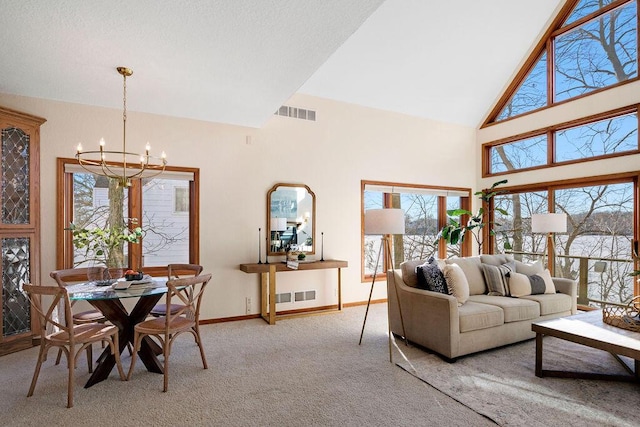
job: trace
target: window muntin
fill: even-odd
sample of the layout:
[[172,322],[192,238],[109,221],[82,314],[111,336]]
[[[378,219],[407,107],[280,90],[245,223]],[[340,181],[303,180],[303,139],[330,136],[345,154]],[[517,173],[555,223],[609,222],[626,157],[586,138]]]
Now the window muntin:
[[558,102],[627,80],[637,75],[637,33],[636,2],[612,10],[558,36],[554,42],[555,69],[554,74],[554,102]]
[[544,134],[508,143],[490,147],[491,162],[490,173],[497,173],[523,169],[544,165],[547,163],[547,135]]
[[557,131],[555,135],[555,161],[560,162],[583,159],[628,151],[638,150],[638,117],[637,112],[582,125],[563,130]]

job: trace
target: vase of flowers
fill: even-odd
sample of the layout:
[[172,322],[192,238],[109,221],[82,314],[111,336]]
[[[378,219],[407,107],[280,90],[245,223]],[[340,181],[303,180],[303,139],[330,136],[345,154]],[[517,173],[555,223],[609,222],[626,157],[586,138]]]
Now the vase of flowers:
[[122,277],[122,271],[127,265],[124,255],[124,245],[130,243],[139,244],[143,236],[143,231],[141,227],[137,226],[137,219],[130,219],[132,226],[128,228],[124,223],[122,226],[88,227],[79,227],[72,223],[65,229],[72,233],[72,241],[75,248],[80,254],[76,253],[76,256],[81,255],[81,259],[74,262],[74,265],[88,265],[90,272],[92,266],[103,266],[107,267],[104,279],[109,280],[113,280]]

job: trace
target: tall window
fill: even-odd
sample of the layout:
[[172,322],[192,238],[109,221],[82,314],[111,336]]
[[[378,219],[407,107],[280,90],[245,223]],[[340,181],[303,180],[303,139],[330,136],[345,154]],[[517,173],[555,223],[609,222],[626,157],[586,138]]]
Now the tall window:
[[[72,222],[76,228],[89,229],[107,228],[115,215],[116,221],[130,228],[141,227],[143,231],[141,244],[125,244],[122,250],[122,267],[143,268],[148,272],[163,273],[168,263],[197,263],[199,258],[198,213],[198,169],[171,167],[158,177],[133,179],[131,187],[124,191],[115,191],[108,178],[90,173],[83,169],[72,159],[58,159],[58,171],[62,203],[57,204],[62,210],[58,215],[58,265],[61,269],[87,265],[87,250],[74,248],[71,232],[65,230]],[[114,211],[115,206],[121,207],[121,211]],[[116,201],[114,197],[123,199]]]
[[505,93],[485,124],[504,120],[624,82],[638,78],[637,1],[574,0],[570,0],[547,32],[547,39],[541,40],[536,49],[520,74],[522,78],[514,80]]
[[[442,258],[447,256],[460,255],[467,252],[460,244],[449,246],[436,239],[439,230],[447,221],[446,210],[458,209],[462,207],[463,199],[468,202],[470,193],[469,189],[435,187],[393,183],[370,182],[362,181],[363,216],[368,209],[399,208],[405,211],[405,234],[401,236],[394,236],[393,242],[394,260],[396,269],[404,260],[425,259],[432,255]],[[363,235],[363,278],[372,278],[379,255],[381,263],[378,267],[378,274],[382,276],[390,266],[382,265],[384,257],[380,256],[380,236]]]
[[[634,192],[638,191],[638,172],[624,177],[606,177],[585,179],[570,186],[562,182],[541,184],[539,189],[531,190],[508,189],[508,193],[496,196],[493,201],[495,205],[509,212],[509,216],[496,220],[503,225],[498,231],[494,248],[502,247],[501,238],[511,238],[515,258],[529,261],[541,259],[546,249],[554,261],[555,276],[576,279],[579,283],[579,304],[597,307],[603,301],[627,304],[638,290],[634,288],[634,280],[629,274],[634,268],[631,250],[633,241],[639,239],[634,234],[634,222],[640,213],[633,210],[637,203],[634,199]],[[567,214],[567,233],[556,234],[550,243],[544,235],[531,233],[531,214],[545,213],[550,211]]]

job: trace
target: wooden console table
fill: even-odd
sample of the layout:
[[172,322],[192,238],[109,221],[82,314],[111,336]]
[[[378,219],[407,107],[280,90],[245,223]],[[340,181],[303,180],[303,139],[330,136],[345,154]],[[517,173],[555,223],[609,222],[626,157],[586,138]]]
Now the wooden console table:
[[[246,273],[261,273],[261,317],[271,325],[276,324],[276,319],[295,316],[309,315],[331,311],[342,311],[341,284],[341,269],[348,267],[347,261],[337,260],[325,260],[323,261],[301,262],[297,270],[288,268],[285,263],[279,262],[266,264],[254,263],[240,265],[240,270]],[[290,272],[314,270],[320,269],[337,269],[338,289],[337,287],[338,299],[338,304],[337,309],[334,309],[290,315],[277,315],[275,306],[276,294],[276,272]]]

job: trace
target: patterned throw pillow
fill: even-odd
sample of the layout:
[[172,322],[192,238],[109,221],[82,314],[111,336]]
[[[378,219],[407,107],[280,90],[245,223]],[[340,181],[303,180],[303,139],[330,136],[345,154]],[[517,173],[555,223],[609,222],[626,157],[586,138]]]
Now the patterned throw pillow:
[[556,293],[556,289],[548,269],[545,269],[540,273],[532,275],[527,275],[514,272],[509,272],[509,286],[511,297],[519,297],[531,295],[546,294],[552,294]]
[[481,266],[488,290],[488,295],[499,296],[510,296],[508,274],[515,271],[516,268],[514,260],[513,261],[497,266],[486,264],[481,264]]
[[417,267],[418,283],[419,288],[435,292],[439,292],[445,294],[449,294],[449,290],[443,273],[436,259],[432,255],[425,263]]

